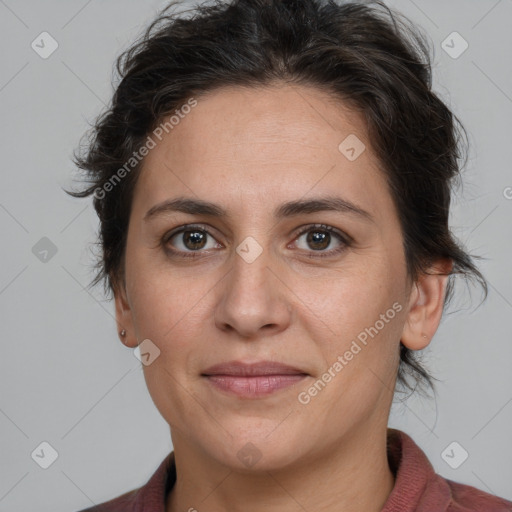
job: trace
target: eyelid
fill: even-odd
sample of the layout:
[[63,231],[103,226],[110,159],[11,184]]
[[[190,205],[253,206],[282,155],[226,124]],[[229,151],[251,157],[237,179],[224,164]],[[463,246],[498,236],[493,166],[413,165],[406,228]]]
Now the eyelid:
[[[221,243],[217,239],[211,232],[215,230],[209,226],[201,224],[192,223],[179,226],[164,234],[160,243],[165,247],[170,240],[175,236],[183,232],[196,230],[205,232],[209,236],[213,238],[217,243]],[[204,250],[194,251],[182,251],[174,249],[169,249],[169,251],[178,254],[182,254],[187,253],[191,254],[205,252]]]
[[348,244],[349,243],[353,242],[353,238],[343,231],[339,230],[339,229],[327,224],[319,223],[308,224],[300,227],[297,232],[295,236],[294,240],[298,237],[307,232],[311,231],[315,229],[328,231],[329,233],[333,233],[340,237],[341,240]]
[[174,236],[184,231],[190,231],[195,229],[206,232],[208,234],[213,237],[213,234],[210,232],[214,229],[207,225],[203,224],[190,223],[192,224],[185,224],[177,227],[166,233],[163,238],[166,240],[168,240]]

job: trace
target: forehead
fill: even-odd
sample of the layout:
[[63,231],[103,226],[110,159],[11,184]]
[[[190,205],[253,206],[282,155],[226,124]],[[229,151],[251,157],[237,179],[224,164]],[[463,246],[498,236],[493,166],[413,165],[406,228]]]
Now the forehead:
[[[365,196],[386,196],[385,179],[372,150],[363,118],[330,95],[313,87],[281,85],[267,87],[253,88],[230,87],[218,89],[196,98],[197,104],[160,135],[160,140],[154,137],[156,145],[145,158],[137,187],[136,199],[149,205],[185,193],[225,204],[243,197],[238,206],[275,203],[297,199],[308,195],[331,194],[335,192],[361,199]],[[378,198],[373,198],[367,208],[378,207]]]
[[[284,85],[277,85],[262,87],[229,87],[217,89],[197,98],[197,106],[170,131],[176,136],[167,138],[168,150],[176,152],[184,141],[197,151],[187,157],[204,156],[204,152],[211,151],[214,156],[220,149],[224,151],[229,147],[233,153],[243,157],[253,148],[252,157],[280,154],[290,150],[285,146],[294,146],[293,152],[299,151],[301,156],[313,157],[313,149],[329,150],[332,154],[337,156],[340,137],[356,133],[361,140],[367,139],[366,129],[361,116],[327,93],[312,87]],[[265,145],[265,152],[261,153],[261,145]]]

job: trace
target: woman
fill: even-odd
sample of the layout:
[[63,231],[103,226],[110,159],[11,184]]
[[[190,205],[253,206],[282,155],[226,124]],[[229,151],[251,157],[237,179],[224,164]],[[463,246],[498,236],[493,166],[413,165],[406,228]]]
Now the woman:
[[93,183],[76,197],[93,196],[101,227],[102,256],[95,284],[103,279],[114,297],[120,337],[126,346],[139,350],[148,389],[157,408],[169,424],[174,451],[164,460],[146,485],[90,510],[159,512],[247,510],[370,511],[511,511],[511,502],[437,475],[423,452],[406,433],[386,427],[395,385],[431,384],[430,376],[413,355],[428,345],[437,329],[456,273],[475,278],[485,287],[485,281],[468,256],[455,242],[448,227],[451,182],[458,174],[459,139],[455,117],[431,89],[428,53],[422,38],[383,5],[339,4],[317,0],[240,0],[197,8],[189,18],[163,15],[149,28],[144,38],[119,59],[121,78],[110,109],[96,122],[93,141],[77,162]]

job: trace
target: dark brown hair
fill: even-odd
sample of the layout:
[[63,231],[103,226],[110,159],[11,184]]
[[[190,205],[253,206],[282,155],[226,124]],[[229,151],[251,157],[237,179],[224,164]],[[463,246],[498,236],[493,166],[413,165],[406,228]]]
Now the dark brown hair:
[[[448,221],[452,184],[459,175],[467,137],[460,122],[432,89],[429,47],[424,36],[405,18],[380,2],[337,3],[333,0],[235,0],[226,3],[216,0],[209,5],[203,4],[182,13],[169,14],[169,10],[180,2],[170,3],[135,44],[118,58],[117,67],[120,78],[110,106],[96,121],[80,154],[75,154],[75,163],[84,173],[89,185],[85,190],[68,193],[76,197],[94,196],[94,206],[100,221],[99,244],[101,248],[94,285],[103,280],[106,294],[113,292],[124,280],[124,255],[132,197],[141,164],[137,163],[114,183],[115,175],[147,140],[148,136],[162,120],[191,98],[224,86],[260,87],[278,81],[294,84],[314,85],[361,113],[366,122],[373,149],[380,161],[399,214],[409,275],[414,279],[437,259],[448,258],[453,261],[445,305],[452,295],[454,274],[461,274],[477,280],[488,293],[484,278],[451,234]],[[400,343],[400,366],[397,381],[412,389],[408,376],[421,386],[426,383],[433,388],[432,377],[424,370],[416,355]]]

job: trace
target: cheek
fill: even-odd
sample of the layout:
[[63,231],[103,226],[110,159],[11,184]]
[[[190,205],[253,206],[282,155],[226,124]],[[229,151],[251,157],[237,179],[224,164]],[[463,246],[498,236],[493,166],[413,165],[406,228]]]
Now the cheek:
[[[333,424],[341,424],[350,409],[352,418],[360,418],[371,413],[378,403],[391,392],[399,360],[399,341],[404,319],[405,306],[400,291],[400,273],[393,274],[393,267],[389,266],[386,272],[381,271],[387,266],[373,265],[373,269],[367,268],[366,272],[353,272],[335,280],[324,280],[321,295],[320,288],[309,289],[310,297],[304,301],[311,304],[315,315],[310,325],[309,337],[315,342],[324,366],[317,378],[322,380],[329,379],[329,384],[317,394],[312,381],[304,391],[309,396],[315,396],[317,414],[326,422],[336,419]],[[331,404],[339,404],[339,408],[333,408]]]
[[360,265],[346,265],[333,272],[327,272],[322,276],[318,275],[311,279],[298,276],[290,287],[296,291],[303,304],[317,317],[325,322],[337,334],[351,331],[355,328],[363,329],[371,325],[397,301],[401,299],[402,282],[403,277],[393,266],[384,264],[385,258],[381,258],[379,262],[372,260],[368,260],[368,264]]
[[200,273],[177,267],[172,267],[166,260],[160,249],[137,248],[137,250],[132,250],[126,262],[127,282],[131,299],[131,306],[135,327],[140,337],[161,340],[161,344],[166,344],[168,338],[174,337],[173,333],[180,330],[182,324],[193,325],[201,325],[194,320],[201,308],[202,300],[207,294],[211,286]]
[[168,271],[147,266],[143,262],[139,262],[136,272],[132,273],[132,311],[138,340],[150,339],[158,348],[160,354],[150,365],[143,365],[144,378],[150,395],[156,407],[172,427],[179,431],[187,428],[183,418],[200,423],[204,413],[191,398],[187,389],[196,377],[191,373],[195,367],[194,359],[201,350],[199,345],[204,337],[204,316],[207,312],[207,302],[206,298],[209,287],[204,284],[204,278],[185,279],[181,273],[178,279]]
[[309,336],[316,343],[325,367],[329,368],[338,360],[338,356],[344,357],[342,379],[372,378],[369,368],[379,375],[391,376],[397,361],[399,341],[403,326],[405,309],[403,290],[405,274],[398,261],[394,266],[391,259],[382,254],[370,259],[363,265],[347,265],[339,272],[333,273],[328,277],[312,279],[307,282],[298,278],[294,288],[307,308],[304,312],[310,320],[308,324]]

